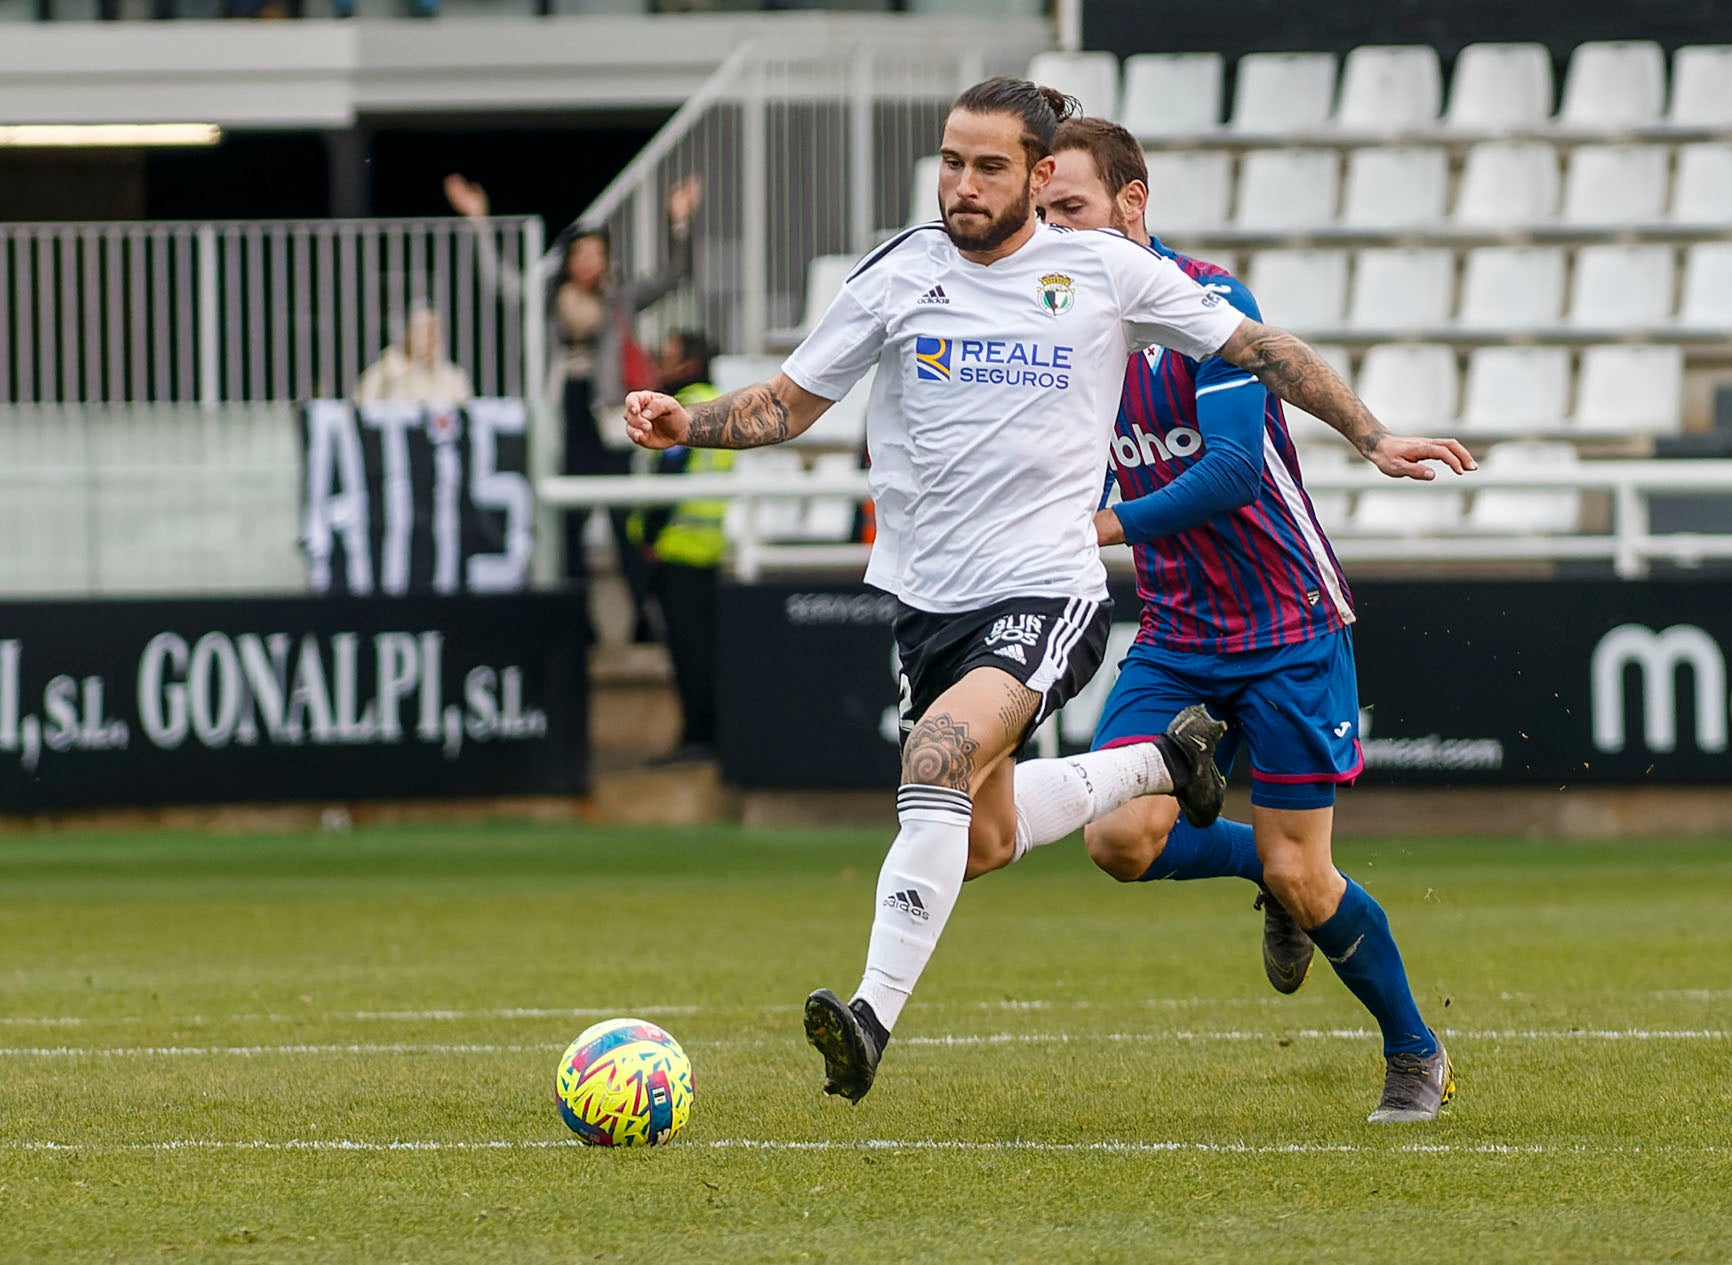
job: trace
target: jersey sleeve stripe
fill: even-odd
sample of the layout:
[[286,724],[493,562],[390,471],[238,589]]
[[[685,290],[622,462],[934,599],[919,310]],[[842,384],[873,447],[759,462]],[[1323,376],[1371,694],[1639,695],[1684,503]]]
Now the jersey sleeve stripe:
[[1194,395],[1199,398],[1214,392],[1240,387],[1256,383],[1259,380],[1252,376],[1248,376],[1236,380],[1214,383],[1196,390]]
[[896,250],[902,244],[915,234],[925,230],[945,231],[941,221],[934,221],[912,227],[903,231],[861,262],[848,277],[846,281],[853,281]]

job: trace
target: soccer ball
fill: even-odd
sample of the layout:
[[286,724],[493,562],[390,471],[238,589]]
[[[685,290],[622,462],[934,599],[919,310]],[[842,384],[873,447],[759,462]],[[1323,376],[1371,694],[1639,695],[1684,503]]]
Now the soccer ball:
[[689,1117],[694,1096],[691,1063],[677,1041],[658,1026],[638,1019],[622,1018],[598,1023],[585,1030],[562,1054],[556,1072],[555,1099],[562,1120],[585,1144],[595,1146],[651,1146],[666,1143],[681,1130]]

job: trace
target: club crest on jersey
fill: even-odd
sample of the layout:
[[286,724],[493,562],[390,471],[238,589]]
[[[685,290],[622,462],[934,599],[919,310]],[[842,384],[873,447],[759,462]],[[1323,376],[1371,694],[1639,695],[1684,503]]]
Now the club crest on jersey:
[[915,344],[915,361],[918,380],[949,381],[952,375],[951,358],[953,340],[933,337],[917,336]]
[[1073,307],[1075,299],[1074,283],[1069,276],[1061,273],[1050,273],[1039,278],[1039,297],[1043,309],[1055,316],[1063,315]]

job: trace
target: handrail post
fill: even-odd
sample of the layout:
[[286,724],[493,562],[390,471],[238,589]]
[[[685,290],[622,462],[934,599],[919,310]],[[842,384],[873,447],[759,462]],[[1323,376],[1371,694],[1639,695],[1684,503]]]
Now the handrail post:
[[1634,478],[1626,477],[1620,480],[1614,494],[1614,530],[1616,545],[1614,563],[1616,574],[1622,579],[1637,579],[1648,575],[1647,538],[1650,533],[1650,519],[1646,495],[1637,488]]
[[219,404],[221,389],[219,366],[220,340],[220,323],[218,277],[218,239],[215,224],[199,225],[196,236],[198,244],[198,351],[197,374],[200,405],[206,409],[213,409]]

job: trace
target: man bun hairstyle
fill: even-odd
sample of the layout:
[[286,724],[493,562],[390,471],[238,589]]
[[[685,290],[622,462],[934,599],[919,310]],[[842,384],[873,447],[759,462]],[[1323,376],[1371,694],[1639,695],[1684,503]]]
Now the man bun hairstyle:
[[1054,153],[1074,149],[1088,152],[1109,196],[1115,198],[1133,180],[1148,185],[1148,172],[1143,150],[1132,133],[1120,125],[1099,117],[1081,116],[1063,119],[1056,130],[1053,145]]
[[1029,168],[1053,152],[1054,137],[1061,122],[1080,114],[1081,108],[1077,100],[1049,87],[1037,86],[1029,80],[1000,76],[977,83],[963,92],[953,104],[953,108],[980,114],[1006,114],[1020,119],[1023,125],[1022,143]]

